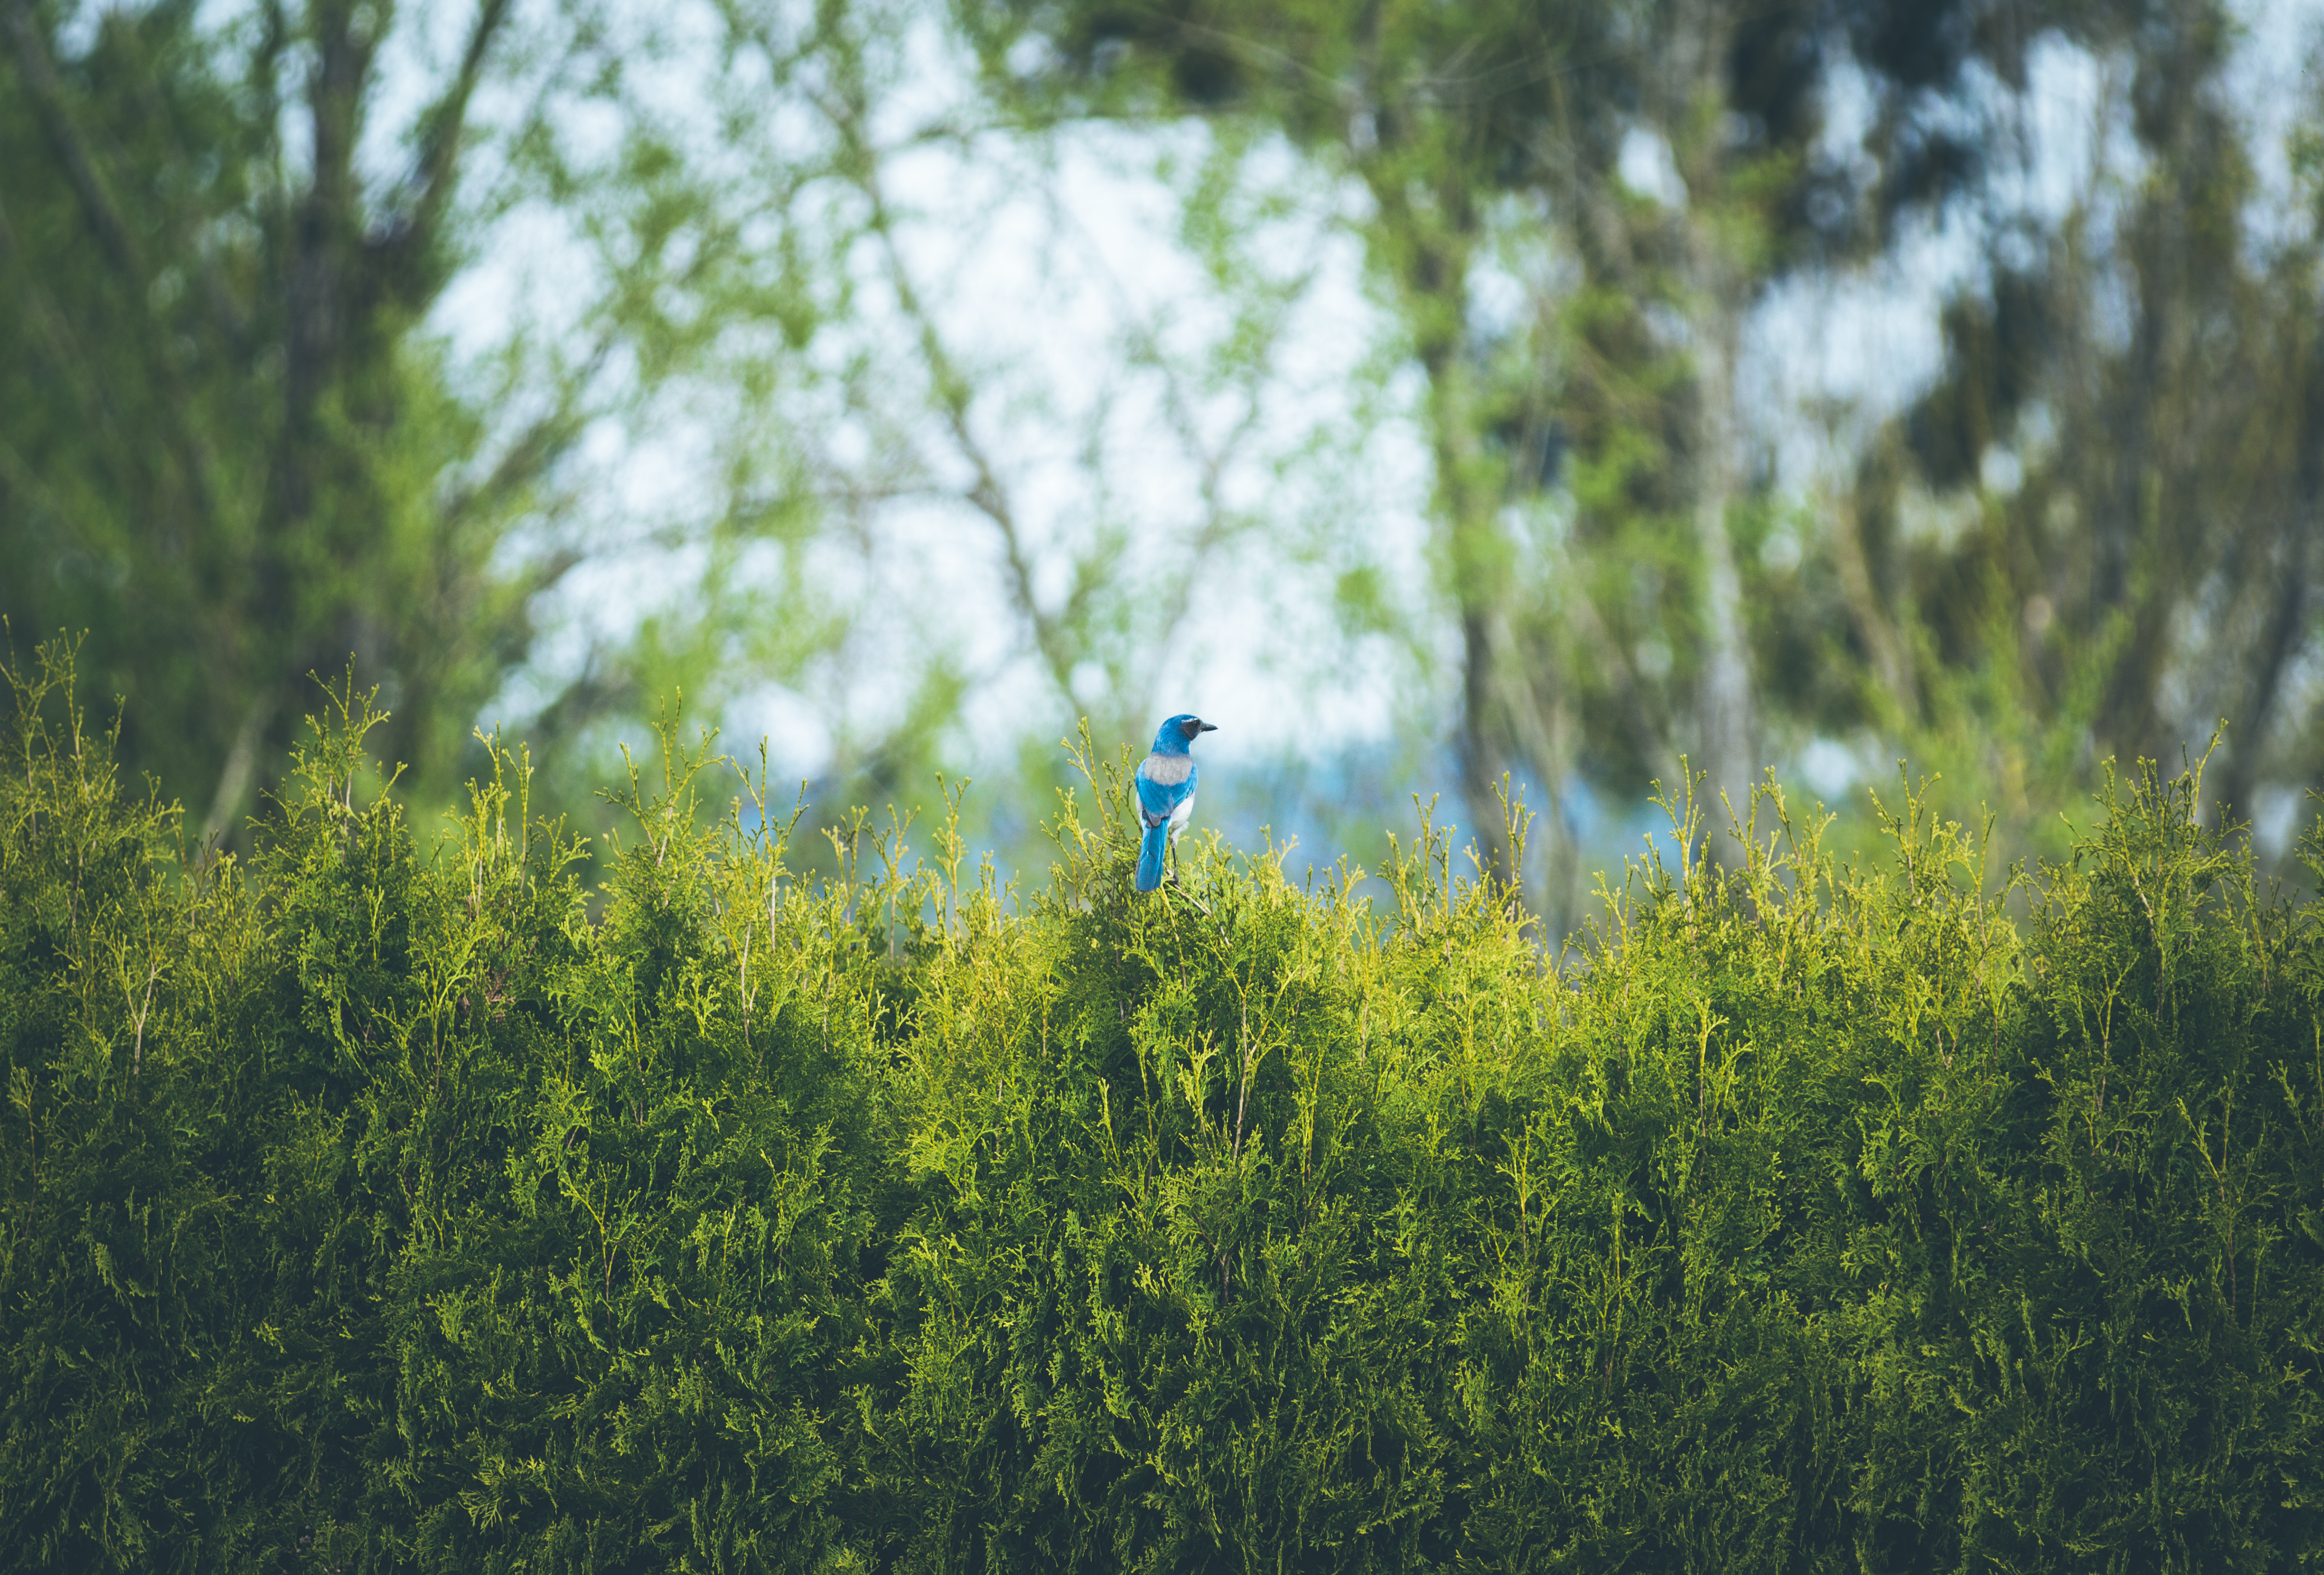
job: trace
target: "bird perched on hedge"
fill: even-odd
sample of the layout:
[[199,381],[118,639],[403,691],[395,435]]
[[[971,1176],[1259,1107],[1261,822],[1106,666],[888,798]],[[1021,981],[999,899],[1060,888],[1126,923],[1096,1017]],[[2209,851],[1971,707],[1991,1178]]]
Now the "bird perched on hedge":
[[1160,725],[1150,753],[1139,763],[1132,780],[1143,832],[1135,884],[1139,892],[1154,891],[1161,884],[1167,845],[1183,831],[1190,817],[1198,773],[1190,753],[1191,743],[1200,733],[1217,730],[1191,714],[1172,716]]

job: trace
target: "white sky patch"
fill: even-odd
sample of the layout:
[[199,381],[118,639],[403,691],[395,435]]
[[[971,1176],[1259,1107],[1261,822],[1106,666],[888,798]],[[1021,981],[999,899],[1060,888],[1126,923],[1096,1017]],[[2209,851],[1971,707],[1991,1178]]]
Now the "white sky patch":
[[2242,109],[2253,157],[2256,189],[2246,210],[2247,241],[2255,255],[2264,256],[2298,235],[2297,191],[2290,158],[2290,134],[2303,100],[2310,102],[2324,87],[2324,8],[2312,0],[2243,0],[2234,7],[2240,32],[2225,77],[2227,101]]
[[1821,736],[1812,739],[1801,752],[1799,769],[1802,778],[1827,805],[1838,803],[1863,777],[1862,765],[1855,751],[1838,741]]
[[[1052,608],[1066,595],[1072,550],[1096,520],[1122,531],[1121,573],[1150,576],[1205,519],[1201,467],[1248,419],[1250,430],[1213,484],[1227,514],[1263,523],[1200,577],[1184,625],[1133,674],[1163,709],[1195,708],[1237,735],[1215,751],[1323,751],[1378,735],[1392,709],[1379,692],[1380,653],[1334,675],[1290,657],[1286,617],[1330,603],[1314,594],[1286,594],[1298,571],[1295,521],[1301,511],[1365,509],[1366,539],[1399,584],[1424,584],[1425,463],[1416,440],[1356,410],[1360,365],[1387,328],[1363,289],[1360,247],[1336,222],[1333,197],[1284,146],[1262,146],[1250,160],[1259,183],[1314,188],[1270,220],[1257,244],[1281,281],[1305,277],[1253,417],[1238,390],[1202,375],[1203,354],[1234,327],[1198,258],[1179,240],[1180,198],[1154,168],[1193,167],[1209,154],[1210,127],[1193,122],[1156,131],[1087,126],[1054,150],[1053,167],[1028,170],[1029,152],[988,136],[967,163],[949,148],[920,149],[899,168],[890,190],[913,216],[903,231],[905,262],[957,355],[982,378],[970,423],[1001,467],[1022,532],[1036,549],[1035,596]],[[954,530],[925,537],[920,573],[947,586],[975,586],[977,666],[994,693],[978,714],[1015,713],[1020,728],[981,726],[962,744],[1002,749],[1062,704],[1055,685],[1033,662],[1005,659],[1021,642],[997,530],[956,504]],[[1359,491],[1328,454],[1303,466],[1301,451],[1333,445],[1360,454],[1371,486]],[[1109,696],[1113,686],[1093,660],[1074,672],[1074,697],[1085,703]],[[1316,649],[1344,649],[1331,631],[1308,629]]]
[[1622,183],[1631,191],[1671,209],[1683,209],[1689,195],[1667,142],[1655,129],[1635,124],[1626,131],[1618,155],[1617,170]]
[[1481,255],[1471,266],[1467,282],[1469,333],[1474,341],[1486,345],[1513,338],[1523,332],[1532,319],[1532,299],[1523,282],[1489,255]]
[[1812,495],[1888,420],[1942,374],[1944,350],[1938,315],[1944,300],[1975,276],[1980,259],[1966,223],[1957,219],[1944,225],[1913,220],[1905,243],[1871,267],[1841,273],[1807,272],[1787,279],[1765,297],[1746,327],[1743,355],[1738,372],[1743,410],[1754,419],[1754,437],[1773,453],[1777,490],[1791,496]]
[[[2064,220],[2087,191],[2094,172],[2107,164],[2123,162],[2135,154],[2135,143],[2123,144],[2129,128],[2116,117],[2111,124],[2102,124],[2107,115],[2106,67],[2096,56],[2052,36],[2036,40],[2026,54],[2028,90],[2022,103],[2022,130],[2029,157],[1997,171],[2002,203],[2049,226]],[[2098,144],[2102,132],[2111,145],[2101,151]]]

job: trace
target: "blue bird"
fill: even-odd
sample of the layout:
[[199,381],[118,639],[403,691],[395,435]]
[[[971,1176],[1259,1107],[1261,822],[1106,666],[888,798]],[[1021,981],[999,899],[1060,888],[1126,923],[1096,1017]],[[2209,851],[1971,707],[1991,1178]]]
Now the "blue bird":
[[1178,714],[1161,723],[1150,752],[1136,769],[1133,784],[1143,832],[1135,884],[1139,892],[1154,891],[1161,885],[1167,845],[1182,832],[1190,818],[1198,775],[1190,753],[1191,743],[1200,733],[1217,730],[1192,714]]

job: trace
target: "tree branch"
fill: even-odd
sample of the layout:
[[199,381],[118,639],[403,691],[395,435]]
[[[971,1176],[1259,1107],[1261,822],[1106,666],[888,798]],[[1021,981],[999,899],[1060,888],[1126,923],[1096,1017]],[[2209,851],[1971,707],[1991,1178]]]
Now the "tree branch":
[[378,244],[406,268],[403,288],[408,292],[421,286],[409,268],[411,260],[424,256],[435,244],[456,181],[466,127],[466,113],[495,37],[510,12],[510,0],[483,0],[454,81],[420,122],[420,152],[415,177],[416,194],[407,209]]
[[1027,622],[1061,695],[1072,700],[1071,676],[1079,656],[1066,630],[1042,610],[1035,594],[1033,570],[1005,483],[968,421],[971,385],[952,357],[902,259],[879,176],[878,155],[862,136],[859,119],[845,106],[833,104],[825,95],[816,100],[850,151],[853,179],[870,204],[872,230],[881,243],[885,267],[903,313],[912,322],[942,415],[959,451],[975,475],[964,497],[991,520],[1000,534],[1013,603]]
[[1891,724],[1900,731],[1907,729],[1918,719],[1920,709],[1909,649],[1874,584],[1855,503],[1851,498],[1835,495],[1829,504],[1830,540],[1833,565],[1850,620],[1867,652],[1877,688],[1892,710]]
[[74,336],[69,321],[45,284],[23,261],[5,202],[0,202],[0,262],[6,262],[17,275],[22,314],[32,320],[36,336],[55,374],[71,390],[84,418],[99,436],[118,452],[122,446],[118,419],[104,387],[88,374],[89,359]]
[[[183,204],[164,216],[171,231],[162,244],[163,256],[191,267],[199,284],[199,298],[211,319],[211,330],[236,353],[244,349],[250,326],[249,316],[235,298],[219,267],[216,249],[204,244],[197,226],[189,224]],[[133,26],[112,26],[110,30],[119,47],[134,47],[141,72],[136,89],[145,113],[157,126],[171,126],[173,116],[151,57]]]
[[73,122],[56,69],[27,0],[5,0],[0,10],[0,29],[5,29],[43,133],[59,160],[105,254],[137,290],[144,288],[146,276],[142,257],[90,147]]
[[[208,450],[190,424],[187,401],[145,305],[146,277],[142,257],[95,157],[72,120],[55,67],[26,0],[0,0],[0,31],[5,31],[44,132],[104,252],[122,278],[136,323],[134,337],[144,355],[147,372],[171,416],[171,443],[197,511],[205,520],[215,520],[215,490]],[[36,311],[52,351],[63,355],[70,349],[63,314],[53,308]]]
[[613,343],[610,336],[601,336],[577,374],[565,380],[555,408],[528,426],[511,445],[489,474],[473,485],[459,489],[445,502],[445,518],[457,522],[500,504],[545,473],[572,445],[586,424],[577,391],[588,387],[609,357]]
[[1166,357],[1154,325],[1139,317],[1121,280],[1085,226],[1056,201],[1053,191],[1049,204],[1053,223],[1070,226],[1081,241],[1084,255],[1105,283],[1120,320],[1130,327],[1139,354],[1162,375],[1165,409],[1183,447],[1199,466],[1203,520],[1184,562],[1160,599],[1164,612],[1157,622],[1157,644],[1166,643],[1183,622],[1190,608],[1199,571],[1231,531],[1232,522],[1223,500],[1223,474],[1259,422],[1260,403],[1255,384],[1266,377],[1278,337],[1271,332],[1252,373],[1241,415],[1213,449],[1204,445],[1194,406],[1177,367]]

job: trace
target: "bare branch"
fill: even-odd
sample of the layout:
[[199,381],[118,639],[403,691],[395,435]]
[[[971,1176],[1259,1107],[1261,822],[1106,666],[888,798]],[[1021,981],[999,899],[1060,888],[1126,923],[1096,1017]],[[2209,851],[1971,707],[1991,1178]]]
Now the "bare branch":
[[447,519],[456,522],[501,505],[541,475],[573,446],[588,420],[581,410],[582,391],[589,387],[609,357],[613,345],[610,334],[601,336],[577,374],[564,381],[555,408],[530,424],[511,445],[489,474],[475,484],[455,493],[443,508]]
[[901,309],[913,326],[940,410],[960,454],[975,475],[964,497],[992,522],[1001,539],[1013,602],[1029,627],[1060,693],[1071,699],[1071,675],[1078,659],[1074,641],[1061,622],[1043,611],[1035,594],[1033,570],[1006,484],[968,420],[973,389],[947,347],[901,256],[881,180],[877,152],[870,146],[853,110],[820,93],[816,101],[850,151],[851,175],[870,205],[872,231],[880,242],[885,268]]
[[[1253,375],[1240,418],[1213,449],[1204,447],[1193,401],[1178,368],[1164,355],[1155,326],[1135,311],[1125,285],[1085,226],[1051,196],[1052,221],[1072,229],[1113,299],[1118,319],[1130,326],[1138,354],[1161,374],[1166,411],[1187,454],[1198,462],[1204,517],[1187,555],[1161,599],[1164,612],[1158,622],[1158,640],[1167,642],[1185,620],[1201,569],[1232,531],[1232,520],[1223,498],[1223,475],[1259,424],[1261,409],[1257,384],[1266,377],[1269,359],[1264,356]],[[1278,339],[1270,335],[1267,347],[1270,356]]]
[[231,744],[204,824],[204,840],[220,837],[232,830],[248,801],[257,778],[257,751],[277,705],[274,689],[262,686],[246,705]]

